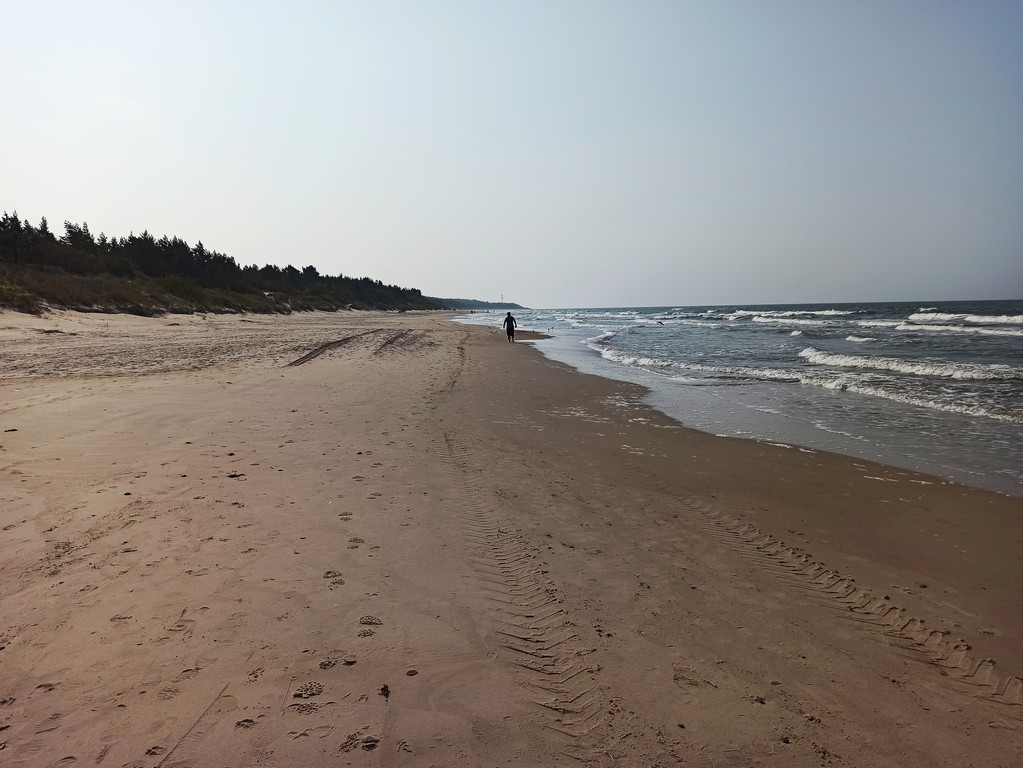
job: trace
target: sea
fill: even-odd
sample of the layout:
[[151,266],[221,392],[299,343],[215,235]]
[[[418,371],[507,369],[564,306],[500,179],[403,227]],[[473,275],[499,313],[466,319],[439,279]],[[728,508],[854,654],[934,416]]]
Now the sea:
[[[686,426],[714,434],[762,441],[796,450],[823,450],[935,475],[941,479],[1023,498],[1023,301],[981,301],[532,309],[513,312],[521,329],[541,331],[553,337],[534,343],[544,354],[584,372],[643,385],[650,391],[645,401]],[[460,321],[500,328],[503,312],[466,314]]]

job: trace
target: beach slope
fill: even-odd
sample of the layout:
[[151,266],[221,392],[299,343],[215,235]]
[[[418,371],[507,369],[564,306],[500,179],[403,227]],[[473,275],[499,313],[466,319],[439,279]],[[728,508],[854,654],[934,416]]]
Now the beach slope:
[[272,317],[174,316],[146,318],[60,313],[45,317],[0,313],[0,763],[13,766],[504,765],[1016,766],[1023,762],[1023,610],[1023,502],[859,460],[695,433],[641,405],[639,388],[577,373],[490,329],[455,325],[450,314],[342,313]]

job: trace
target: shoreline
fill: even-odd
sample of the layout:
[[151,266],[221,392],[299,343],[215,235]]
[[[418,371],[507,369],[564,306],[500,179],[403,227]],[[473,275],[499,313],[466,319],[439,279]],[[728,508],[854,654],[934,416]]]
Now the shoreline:
[[822,452],[812,454],[690,430],[643,403],[639,387],[577,371],[497,335],[452,322],[453,314],[366,313],[283,318],[163,318],[96,323],[73,314],[25,323],[0,314],[0,342],[13,352],[2,363],[0,557],[0,656],[0,724],[13,765],[47,765],[70,756],[102,766],[188,764],[602,765],[757,764],[808,768],[832,761],[867,766],[1014,766],[1023,755],[1016,733],[1022,712],[1023,612],[1019,606],[1023,503],[962,485],[919,485],[922,475]]
[[[897,435],[889,435],[885,441],[856,437],[841,430],[815,424],[792,416],[802,410],[797,403],[804,397],[819,398],[824,394],[815,391],[791,390],[782,385],[765,382],[758,388],[747,385],[737,392],[726,388],[673,386],[670,380],[643,369],[617,364],[603,359],[596,351],[579,349],[583,339],[564,332],[537,346],[545,357],[568,365],[580,372],[638,385],[648,390],[647,402],[650,406],[687,427],[715,436],[744,439],[802,450],[823,451],[932,476],[935,482],[960,485],[1001,494],[1011,498],[1023,499],[1023,486],[1015,475],[1003,476],[1005,469],[980,472],[976,467],[952,465],[952,454],[943,455],[936,444],[930,454],[922,453],[920,448],[907,446]],[[841,398],[859,402],[859,407],[868,409],[876,405],[869,396],[843,392]],[[969,425],[967,417],[945,413],[942,418],[962,422],[961,430]],[[887,409],[910,407],[886,402]],[[778,411],[779,403],[785,403],[784,412]]]

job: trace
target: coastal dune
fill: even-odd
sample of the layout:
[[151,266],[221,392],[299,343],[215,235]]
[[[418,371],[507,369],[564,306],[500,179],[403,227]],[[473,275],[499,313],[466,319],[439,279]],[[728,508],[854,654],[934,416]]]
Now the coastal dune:
[[194,315],[143,318],[69,313],[0,316],[0,763],[14,766],[561,766],[820,766],[1015,766],[1023,762],[1023,608],[1023,501],[862,460],[698,433],[642,405],[641,388],[574,372],[524,344],[508,345],[499,329],[454,324],[450,313],[314,313],[284,317]]

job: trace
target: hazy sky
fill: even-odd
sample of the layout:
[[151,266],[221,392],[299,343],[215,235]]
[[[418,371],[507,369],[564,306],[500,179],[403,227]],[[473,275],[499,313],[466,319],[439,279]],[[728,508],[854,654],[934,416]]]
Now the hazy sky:
[[372,277],[442,296],[511,300],[537,307],[1023,297],[1023,1],[769,0],[385,2],[63,2],[0,0],[4,31],[0,62],[5,81],[0,109],[0,208],[60,230],[65,218],[118,237],[131,231],[175,235],[233,256],[240,264],[315,265],[322,273]]

